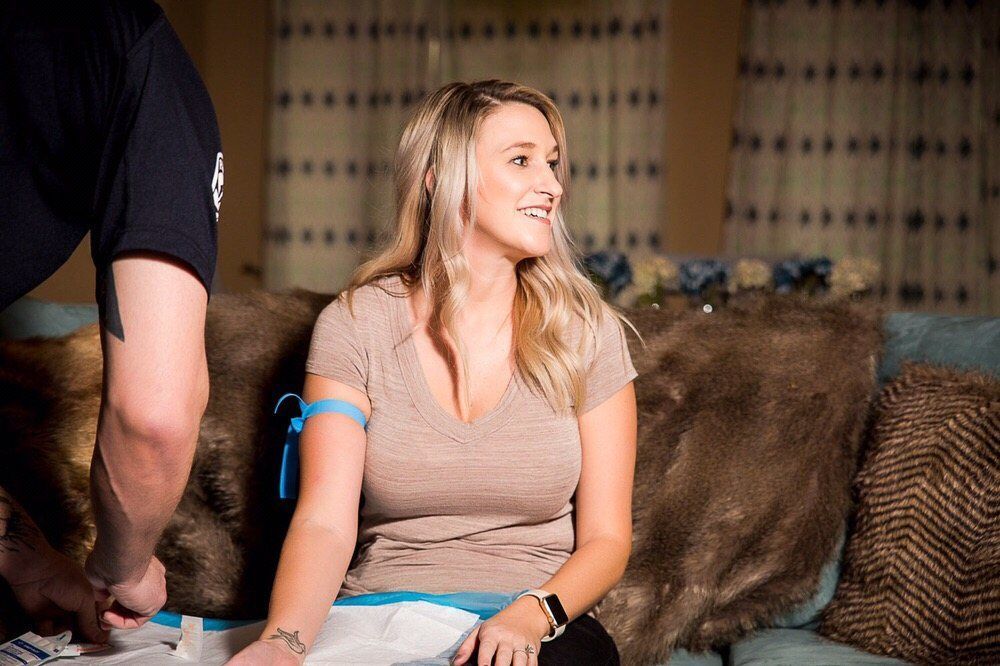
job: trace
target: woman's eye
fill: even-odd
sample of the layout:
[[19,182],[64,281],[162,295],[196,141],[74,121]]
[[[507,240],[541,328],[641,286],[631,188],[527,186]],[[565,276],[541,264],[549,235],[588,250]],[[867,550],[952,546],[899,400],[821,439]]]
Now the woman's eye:
[[559,164],[559,160],[552,160],[554,161],[549,161],[548,163],[551,169],[554,171],[556,170]]
[[513,158],[512,162],[519,166],[527,166],[527,156],[518,156]]

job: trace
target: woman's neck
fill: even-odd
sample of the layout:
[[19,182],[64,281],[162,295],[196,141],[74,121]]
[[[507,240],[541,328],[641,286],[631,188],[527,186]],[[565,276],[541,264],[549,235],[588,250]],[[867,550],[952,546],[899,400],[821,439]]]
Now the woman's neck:
[[479,313],[496,315],[502,313],[509,313],[512,309],[518,285],[516,263],[502,255],[476,251],[472,248],[466,248],[470,280],[466,309],[470,317],[478,317]]
[[[497,331],[505,325],[511,314],[517,289],[517,274],[512,270],[504,273],[484,274],[472,269],[471,276],[466,303],[457,316],[455,326],[461,331],[468,331],[474,338],[488,331]],[[426,325],[429,315],[425,293],[419,287],[412,292],[412,304],[416,322]]]

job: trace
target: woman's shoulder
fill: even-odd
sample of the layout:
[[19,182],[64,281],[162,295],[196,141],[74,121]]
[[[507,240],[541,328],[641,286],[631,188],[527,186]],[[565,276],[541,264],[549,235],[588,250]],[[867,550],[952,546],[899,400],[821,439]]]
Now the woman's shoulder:
[[405,289],[399,276],[391,275],[377,278],[352,290],[345,289],[335,296],[331,302],[321,311],[317,323],[329,325],[351,326],[359,330],[383,330],[392,305],[392,298],[405,294]]
[[607,337],[613,332],[619,329],[620,321],[616,307],[602,300],[598,307],[589,317],[580,312],[574,312],[570,319],[569,330],[574,340],[579,341],[582,336],[592,340],[601,339]]

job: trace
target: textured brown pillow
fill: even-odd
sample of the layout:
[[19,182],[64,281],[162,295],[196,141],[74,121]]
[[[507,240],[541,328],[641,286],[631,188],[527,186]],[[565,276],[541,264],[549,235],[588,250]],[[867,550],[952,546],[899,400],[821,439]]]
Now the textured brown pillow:
[[636,473],[633,552],[624,578],[600,606],[598,615],[617,641],[624,663],[647,664],[665,660],[674,648],[702,649],[729,643],[813,596],[822,567],[831,558],[850,509],[850,490],[870,404],[876,392],[875,365],[882,341],[877,314],[841,303],[825,304],[782,297],[769,297],[707,315],[698,311],[677,316],[650,310],[628,312],[649,345],[645,351],[632,340],[632,356],[640,375],[636,383],[639,412],[639,446]]
[[820,633],[871,652],[929,664],[1000,664],[1000,378],[912,363],[881,394],[871,444],[856,482],[859,505],[836,595],[825,610]]

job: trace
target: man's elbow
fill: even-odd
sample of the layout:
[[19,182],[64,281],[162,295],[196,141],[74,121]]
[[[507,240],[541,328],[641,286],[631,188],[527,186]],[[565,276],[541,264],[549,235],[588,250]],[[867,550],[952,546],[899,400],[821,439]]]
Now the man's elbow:
[[110,389],[102,410],[105,432],[112,435],[113,439],[126,443],[131,451],[138,454],[144,449],[144,453],[166,467],[179,466],[190,463],[208,398],[208,376],[196,380],[184,390],[158,392],[153,395],[144,395],[140,392],[116,392]]

